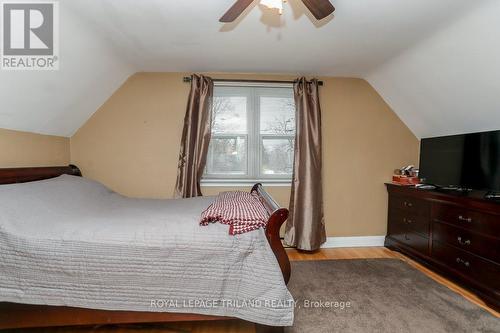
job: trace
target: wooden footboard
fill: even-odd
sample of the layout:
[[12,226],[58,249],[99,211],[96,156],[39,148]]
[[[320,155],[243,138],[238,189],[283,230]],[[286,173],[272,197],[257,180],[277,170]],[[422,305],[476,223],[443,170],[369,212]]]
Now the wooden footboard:
[[282,224],[288,219],[288,210],[280,207],[280,205],[268,194],[259,182],[252,187],[252,192],[258,194],[259,198],[264,206],[267,210],[270,216],[266,230],[266,235],[270,245],[278,261],[286,284],[287,284],[290,278],[291,272],[290,262],[287,254],[281,242],[280,231]]
[[[128,311],[108,311],[69,307],[4,303],[0,303],[0,329],[86,325],[167,322],[192,321],[233,320],[236,318],[193,314],[140,312]],[[280,207],[276,202],[264,189],[261,184],[256,184],[252,189],[258,196],[270,215],[267,227],[265,232],[271,248],[275,255],[282,271],[285,283],[288,283],[290,276],[290,263],[280,238],[280,228],[288,216],[288,210]],[[28,182],[52,178],[65,174],[77,176],[81,176],[80,170],[74,164],[66,167],[16,168],[0,169],[0,184],[8,184]],[[281,331],[281,328],[274,328],[257,325],[259,331]]]

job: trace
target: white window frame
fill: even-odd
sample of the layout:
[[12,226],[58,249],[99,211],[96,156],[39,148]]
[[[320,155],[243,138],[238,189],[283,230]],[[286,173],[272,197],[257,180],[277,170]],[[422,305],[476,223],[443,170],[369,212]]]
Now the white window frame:
[[[285,139],[294,138],[294,135],[282,135],[262,134],[260,130],[260,104],[258,98],[265,95],[269,88],[285,88],[290,89],[289,92],[274,93],[268,95],[274,97],[280,96],[293,97],[293,84],[281,83],[278,84],[272,83],[225,82],[215,82],[215,88],[220,87],[230,88],[225,90],[222,94],[219,92],[218,96],[247,96],[247,134],[235,135],[216,135],[211,138],[230,136],[245,136],[247,147],[247,172],[245,176],[234,174],[210,174],[204,173],[201,183],[202,186],[247,186],[259,182],[266,185],[277,186],[291,186],[292,175],[270,175],[262,174],[261,169],[261,161],[263,149],[262,140],[267,138],[278,139]],[[207,164],[209,163],[210,151],[207,160]],[[257,156],[253,158],[255,151]],[[233,91],[230,87],[234,87]]]

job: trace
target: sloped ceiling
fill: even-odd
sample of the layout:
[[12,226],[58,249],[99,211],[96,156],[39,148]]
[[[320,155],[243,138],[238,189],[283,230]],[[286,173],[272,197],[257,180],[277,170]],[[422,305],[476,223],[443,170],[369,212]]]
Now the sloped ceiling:
[[256,1],[237,22],[227,25],[219,24],[218,19],[235,0],[193,0],[187,1],[165,0],[60,0],[61,67],[58,72],[0,72],[0,127],[57,135],[71,136],[125,80],[130,75],[138,71],[212,72],[250,72],[285,73],[301,75],[343,76],[367,78],[417,136],[422,136],[500,127],[490,120],[494,107],[500,104],[495,94],[499,87],[499,65],[492,60],[500,56],[500,51],[494,32],[499,32],[499,23],[493,20],[495,9],[498,13],[500,1],[494,0],[376,0],[332,0],[337,9],[336,14],[319,23],[314,20],[299,0],[289,0],[282,17],[263,9]]
[[498,17],[500,10],[500,1],[479,1],[482,5],[395,57],[366,76],[367,80],[373,85],[400,117],[418,137],[426,137],[500,129],[500,21]]
[[60,1],[60,71],[8,71],[0,70],[0,128],[4,128],[46,134],[69,136],[77,130],[127,78],[134,71],[132,66],[123,61],[121,57],[101,38],[97,32],[66,6],[69,1]]

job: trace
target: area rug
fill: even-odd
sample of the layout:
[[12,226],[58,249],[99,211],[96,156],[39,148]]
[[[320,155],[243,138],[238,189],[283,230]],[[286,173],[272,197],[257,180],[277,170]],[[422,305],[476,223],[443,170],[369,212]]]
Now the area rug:
[[446,287],[433,280],[401,260],[395,259],[359,259],[351,260],[300,261],[292,262],[292,277],[289,284],[289,288],[296,301],[294,326],[284,331],[288,333],[327,332],[453,332],[500,332],[500,320],[485,310],[475,305]]

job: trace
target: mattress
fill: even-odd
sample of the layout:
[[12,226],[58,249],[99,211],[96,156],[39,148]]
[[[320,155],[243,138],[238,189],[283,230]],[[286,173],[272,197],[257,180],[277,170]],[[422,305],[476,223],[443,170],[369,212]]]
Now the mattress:
[[135,199],[122,196],[93,181],[79,177],[64,175],[53,179],[21,184],[0,186],[0,302],[78,307],[107,310],[193,313],[236,317],[256,323],[275,326],[290,326],[293,322],[293,299],[286,287],[277,261],[262,230],[234,236],[228,235],[228,226],[217,223],[199,227],[200,214],[215,199],[211,197],[169,200]]

